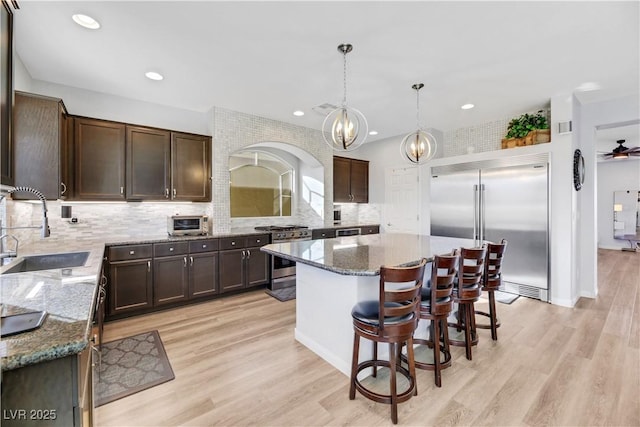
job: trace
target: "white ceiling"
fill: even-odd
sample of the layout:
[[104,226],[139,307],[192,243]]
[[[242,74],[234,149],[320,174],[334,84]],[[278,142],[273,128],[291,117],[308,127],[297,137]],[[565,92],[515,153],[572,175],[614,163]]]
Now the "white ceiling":
[[[32,78],[195,111],[206,111],[216,106],[319,129],[324,118],[311,109],[323,103],[338,104],[342,98],[342,55],[336,50],[339,43],[352,43],[355,49],[348,55],[348,104],[364,112],[371,128],[380,133],[370,141],[414,131],[416,124],[416,97],[410,85],[421,82],[421,123],[426,127],[447,130],[512,116],[546,106],[552,96],[571,93],[586,82],[596,82],[601,90],[576,92],[581,102],[592,102],[640,92],[640,22],[638,1],[610,2],[492,2],[372,1],[222,2],[218,1],[68,2],[19,0],[20,8],[15,15],[15,48]],[[70,18],[75,12],[90,15],[103,25],[95,32],[77,26]],[[166,76],[162,82],[148,81],[143,74],[153,68]],[[292,112],[300,108],[307,113],[303,118],[293,117]],[[460,110],[461,105],[470,102],[477,106],[471,110]]]

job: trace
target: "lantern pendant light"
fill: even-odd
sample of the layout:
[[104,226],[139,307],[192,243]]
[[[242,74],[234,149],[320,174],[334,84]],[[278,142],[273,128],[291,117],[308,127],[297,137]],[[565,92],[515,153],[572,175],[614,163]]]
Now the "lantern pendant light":
[[419,91],[425,86],[421,83],[412,85],[412,89],[416,90],[417,104],[416,112],[417,130],[405,136],[402,141],[400,146],[402,157],[414,164],[422,164],[433,158],[436,152],[437,145],[435,137],[431,134],[425,131],[421,130],[419,118]]
[[354,150],[365,142],[368,132],[368,125],[365,117],[361,112],[347,105],[347,89],[346,76],[347,72],[346,57],[347,53],[351,52],[354,47],[350,44],[340,44],[337,50],[343,54],[343,70],[344,96],[341,106],[335,109],[325,117],[322,128],[323,137],[325,141],[333,150],[342,152]]

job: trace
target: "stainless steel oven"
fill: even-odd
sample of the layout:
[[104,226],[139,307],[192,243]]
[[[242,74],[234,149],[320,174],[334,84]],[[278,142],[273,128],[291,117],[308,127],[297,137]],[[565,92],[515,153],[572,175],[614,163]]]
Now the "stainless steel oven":
[[[270,289],[274,290],[288,287],[296,285],[296,262],[277,256],[272,256],[271,267],[271,280]],[[267,231],[271,233],[271,243],[281,243],[306,240],[311,240],[311,231],[305,226],[290,225],[286,226],[266,226],[254,227],[259,231]]]

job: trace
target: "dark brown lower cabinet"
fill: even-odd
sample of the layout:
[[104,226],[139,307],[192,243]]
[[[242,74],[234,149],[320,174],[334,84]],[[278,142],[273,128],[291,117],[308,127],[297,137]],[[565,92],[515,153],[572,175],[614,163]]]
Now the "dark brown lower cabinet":
[[128,261],[110,262],[109,269],[110,278],[109,283],[109,315],[112,316],[124,313],[143,310],[151,308],[153,304],[152,275],[152,258]]
[[221,292],[225,292],[267,284],[269,282],[270,262],[269,254],[260,251],[260,247],[269,243],[269,235],[257,235],[259,236],[241,237],[237,238],[233,237],[220,239],[220,280]]
[[154,258],[154,271],[155,277],[153,283],[153,291],[154,295],[153,300],[155,306],[183,301],[188,298],[188,254],[168,257]]
[[220,252],[220,282],[221,292],[227,292],[244,288],[244,269],[245,249],[239,250],[229,250]]
[[126,245],[112,246],[107,249],[108,276],[108,308],[107,313],[108,317],[144,310],[153,306],[152,244],[146,244],[142,245]]
[[194,298],[212,295],[218,292],[218,252],[191,254],[190,257],[189,284],[189,297]]

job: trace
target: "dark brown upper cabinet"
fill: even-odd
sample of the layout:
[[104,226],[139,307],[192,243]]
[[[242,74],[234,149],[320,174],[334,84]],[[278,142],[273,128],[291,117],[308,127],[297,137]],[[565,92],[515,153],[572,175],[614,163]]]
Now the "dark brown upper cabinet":
[[333,175],[334,203],[368,203],[369,161],[334,156],[333,161]]
[[171,131],[126,125],[126,200],[157,200],[170,198],[170,165]]
[[211,138],[206,136],[173,132],[171,132],[171,173],[172,185],[171,198],[175,200],[196,201],[211,201],[211,165],[210,160]]
[[125,200],[125,124],[87,118],[74,118],[75,170],[75,199],[82,200]]
[[0,7],[0,123],[0,183],[4,185],[14,185],[13,157],[12,116],[12,109],[14,97],[13,92],[13,12],[6,1],[2,1]]
[[[14,174],[16,186],[26,186],[34,188],[42,192],[47,199],[53,200],[67,197],[71,191],[69,171],[68,134],[70,120],[62,100],[43,96],[19,92],[15,92],[14,119],[14,155],[15,163]],[[16,199],[32,199],[36,197],[31,194],[17,192],[12,196]]]

